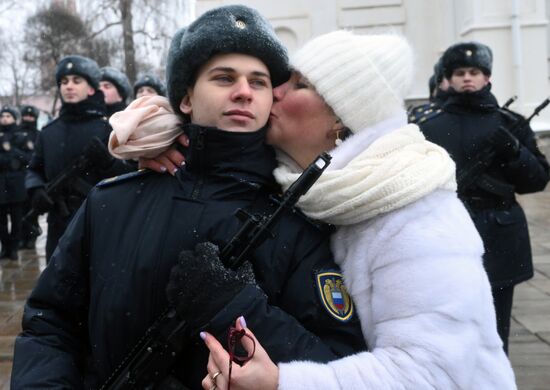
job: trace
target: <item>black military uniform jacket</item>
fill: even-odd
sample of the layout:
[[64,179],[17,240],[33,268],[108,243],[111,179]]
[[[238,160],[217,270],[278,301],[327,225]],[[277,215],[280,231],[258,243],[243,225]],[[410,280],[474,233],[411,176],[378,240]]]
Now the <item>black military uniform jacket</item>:
[[[545,156],[538,150],[533,132],[528,125],[515,130],[514,134],[521,144],[520,151],[515,160],[506,162],[496,157],[484,172],[491,181],[479,180],[467,188],[458,188],[459,197],[464,201],[483,240],[485,248],[484,264],[493,287],[512,286],[533,276],[533,269],[527,222],[523,211],[515,198],[515,193],[524,194],[543,190],[549,179],[549,167]],[[510,128],[520,119],[519,115],[506,110],[499,109],[498,104],[488,86],[475,93],[461,93],[451,92],[439,111],[433,111],[416,121],[428,140],[440,145],[448,151],[455,162],[459,173],[473,161],[477,161],[481,153],[491,147],[487,137],[500,125]]]
[[413,123],[418,124],[419,120],[423,122],[432,116],[439,114],[442,110],[441,107],[445,102],[449,95],[449,91],[444,91],[439,88],[437,90],[436,96],[430,97],[429,102],[418,106],[413,107],[409,110],[407,114],[409,123]]
[[[81,102],[73,104],[64,103],[61,109],[59,117],[45,126],[39,134],[36,143],[36,147],[31,159],[25,182],[26,187],[30,192],[34,188],[44,186],[53,179],[80,156],[93,137],[97,137],[107,142],[111,129],[105,117],[105,107],[102,94],[99,90],[92,96]],[[82,178],[92,186],[101,180],[119,173],[127,172],[131,169],[122,167],[120,162],[105,170],[95,169],[85,173]],[[69,199],[70,212],[75,213],[86,195],[68,188],[65,195]],[[59,219],[58,212],[50,212],[48,221]]]
[[121,111],[123,111],[127,106],[125,102],[119,102],[108,105],[106,105],[106,114],[109,119],[114,113]]
[[[228,132],[187,125],[191,144],[186,167],[175,176],[152,173],[135,173],[111,182],[105,181],[93,190],[71,223],[27,303],[23,323],[23,333],[17,338],[12,379],[13,388],[29,387],[33,384],[54,384],[59,388],[81,388],[85,359],[91,353],[90,362],[101,384],[168,304],[165,291],[171,268],[176,264],[179,251],[193,248],[198,242],[211,241],[223,246],[238,230],[241,223],[233,214],[238,209],[272,211],[273,207],[267,195],[275,189],[272,171],[275,166],[273,151],[263,144],[265,130],[249,133]],[[287,212],[274,228],[275,238],[266,240],[255,252],[251,260],[260,290],[251,286],[241,291],[209,322],[207,329],[225,343],[225,334],[238,316],[242,315],[275,362],[303,359],[325,362],[366,348],[356,315],[348,319],[334,315],[323,301],[318,275],[337,269],[329,249],[329,232],[325,227],[314,225],[298,214]],[[208,352],[201,340],[196,336],[176,372],[191,389],[200,388],[200,382],[206,371]]]
[[37,128],[37,123],[36,121],[32,122],[28,122],[22,121],[20,125],[19,129],[21,132],[25,132],[29,138],[34,142],[32,143],[36,142],[37,136],[38,138],[39,131]]
[[24,202],[26,200],[25,179],[25,170],[34,148],[34,143],[31,137],[25,132],[19,131],[18,126],[15,124],[5,126],[0,126],[0,204]]

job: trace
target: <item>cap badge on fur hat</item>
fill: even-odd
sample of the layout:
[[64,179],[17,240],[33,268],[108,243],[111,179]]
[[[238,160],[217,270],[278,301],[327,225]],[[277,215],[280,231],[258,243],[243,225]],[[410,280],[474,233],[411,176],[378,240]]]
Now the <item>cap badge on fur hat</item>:
[[67,69],[71,69],[73,68],[73,64],[72,62],[68,62],[66,66]]
[[236,20],[235,25],[237,28],[241,29],[245,29],[246,27],[246,23],[244,21],[240,20]]
[[441,59],[444,74],[447,79],[451,78],[453,71],[462,67],[472,67],[480,69],[485,75],[490,76],[491,74],[493,57],[491,49],[486,45],[478,42],[462,42],[453,45],[446,49]]

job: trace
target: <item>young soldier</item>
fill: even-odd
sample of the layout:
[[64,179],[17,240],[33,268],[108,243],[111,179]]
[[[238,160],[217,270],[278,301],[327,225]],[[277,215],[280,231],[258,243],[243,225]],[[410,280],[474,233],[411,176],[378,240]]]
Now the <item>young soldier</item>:
[[[60,238],[72,217],[93,185],[102,179],[131,170],[122,163],[112,158],[104,147],[111,129],[105,117],[106,112],[102,93],[98,89],[99,85],[100,71],[95,61],[89,58],[75,55],[63,58],[58,64],[56,70],[56,79],[62,101],[59,117],[43,128],[38,137],[26,177],[26,187],[30,194],[32,207],[40,213],[48,212],[48,230],[46,248],[46,259],[49,260]],[[46,193],[46,185],[74,163],[86,151],[91,162],[90,166],[76,177],[52,198]]]
[[38,132],[37,121],[40,113],[37,107],[30,105],[22,105],[21,108],[21,117],[20,130],[28,133],[28,134],[34,142],[38,136]]
[[[170,105],[186,124],[182,127],[190,139],[186,165],[173,176],[153,173],[135,173],[101,184],[92,191],[68,229],[27,303],[23,324],[23,333],[17,338],[11,388],[41,387],[44,383],[79,389],[85,376],[95,387],[107,378],[171,301],[191,330],[190,339],[172,374],[192,389],[200,388],[208,354],[197,333],[204,327],[221,339],[238,316],[245,315],[259,330],[259,337],[276,361],[298,359],[327,361],[365,347],[352,304],[339,311],[329,306],[320,279],[341,278],[329,252],[327,227],[313,224],[297,213],[285,212],[273,229],[273,236],[251,253],[248,261],[255,275],[227,270],[219,264],[218,252],[209,245],[198,246],[197,253],[189,252],[199,243],[209,241],[224,246],[243,225],[234,214],[238,208],[269,214],[276,208],[268,194],[278,191],[271,173],[276,164],[273,151],[264,142],[272,101],[272,86],[282,84],[288,76],[286,51],[267,22],[256,11],[244,6],[226,6],[209,11],[173,38],[167,68]],[[337,294],[349,299],[344,289]]]
[[[33,146],[32,140],[25,134],[19,131],[16,122],[18,115],[17,109],[5,105],[0,112],[0,234],[1,246],[0,259],[8,258],[14,261],[18,259],[17,251],[19,247],[21,238],[21,225],[26,197],[24,181],[25,175],[25,168],[30,158]],[[11,226],[8,230],[8,216]]]
[[[523,120],[519,115],[500,109],[496,99],[491,92],[490,80],[492,64],[492,53],[489,47],[481,43],[472,42],[455,44],[447,49],[442,58],[443,73],[449,84],[448,96],[439,109],[425,114],[417,122],[427,139],[444,147],[457,164],[458,194],[467,207],[482,238],[485,246],[484,264],[492,286],[496,312],[498,330],[507,352],[514,285],[533,277],[533,268],[527,223],[523,210],[515,198],[515,193],[530,193],[543,190],[550,178],[548,162],[537,147],[534,133],[528,125],[517,124]],[[490,152],[496,156],[465,182],[460,180],[463,172],[475,164],[482,164],[479,160],[485,157]]]
[[157,95],[161,96],[165,96],[166,92],[165,87],[161,80],[156,76],[152,74],[145,74],[137,80],[134,86],[134,95],[136,99],[145,96],[153,96]]
[[[21,114],[21,121],[19,129],[23,136],[28,137],[31,142],[27,145],[31,146],[31,153],[34,148],[34,144],[38,135],[37,121],[39,116],[39,111],[37,107],[30,105],[25,105],[20,108]],[[39,230],[38,218],[37,217],[32,220],[27,221],[27,223],[22,224],[21,239],[21,243],[20,247],[24,249],[35,249],[36,238],[33,233]],[[24,214],[28,213],[31,208],[30,200],[28,198],[24,205]]]
[[107,111],[107,116],[109,117],[116,112],[124,110],[126,107],[127,99],[130,95],[131,89],[129,81],[126,75],[118,69],[111,67],[103,67],[101,70],[101,78],[99,84],[99,89],[103,92]]

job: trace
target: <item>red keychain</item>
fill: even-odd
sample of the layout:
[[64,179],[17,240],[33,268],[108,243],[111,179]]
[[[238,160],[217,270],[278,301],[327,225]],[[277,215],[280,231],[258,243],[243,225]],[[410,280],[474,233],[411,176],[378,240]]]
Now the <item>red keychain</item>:
[[[238,330],[234,327],[230,327],[228,335],[229,366],[228,383],[228,390],[230,390],[231,377],[232,369],[232,365],[233,361],[234,361],[242,365],[249,361],[254,356],[255,350],[255,342],[253,338],[247,334],[246,335],[245,329]],[[235,354],[235,349],[237,345],[243,337],[248,337],[253,343],[253,349],[251,353],[246,356],[239,356]]]

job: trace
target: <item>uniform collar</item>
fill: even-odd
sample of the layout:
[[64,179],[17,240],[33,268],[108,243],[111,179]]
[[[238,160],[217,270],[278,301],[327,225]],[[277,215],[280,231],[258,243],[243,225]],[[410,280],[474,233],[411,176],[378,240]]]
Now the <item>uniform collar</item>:
[[490,83],[479,91],[468,93],[459,93],[451,89],[449,91],[449,96],[443,106],[446,111],[455,111],[459,112],[468,111],[492,111],[498,108],[498,103],[495,97],[491,92],[491,85]]
[[92,119],[94,118],[106,116],[106,108],[103,95],[104,94],[97,90],[95,94],[80,102],[76,103],[67,103],[63,102],[59,116],[65,120],[72,121],[79,121]]
[[115,113],[121,111],[123,111],[127,106],[125,102],[121,101],[121,102],[114,103],[109,105],[106,105],[106,110],[108,118],[109,117]]
[[7,133],[10,132],[15,132],[17,129],[17,125],[18,124],[14,123],[9,125],[3,126],[5,125],[0,125],[0,131],[3,132]]
[[187,124],[182,127],[184,131],[189,137],[189,146],[184,152],[186,159],[186,169],[191,172],[200,172],[220,176],[233,176],[239,180],[245,180],[266,186],[276,186],[272,173],[276,166],[276,162],[273,149],[265,144],[266,128],[251,132],[236,132],[221,130],[217,128],[200,126],[195,124]]

